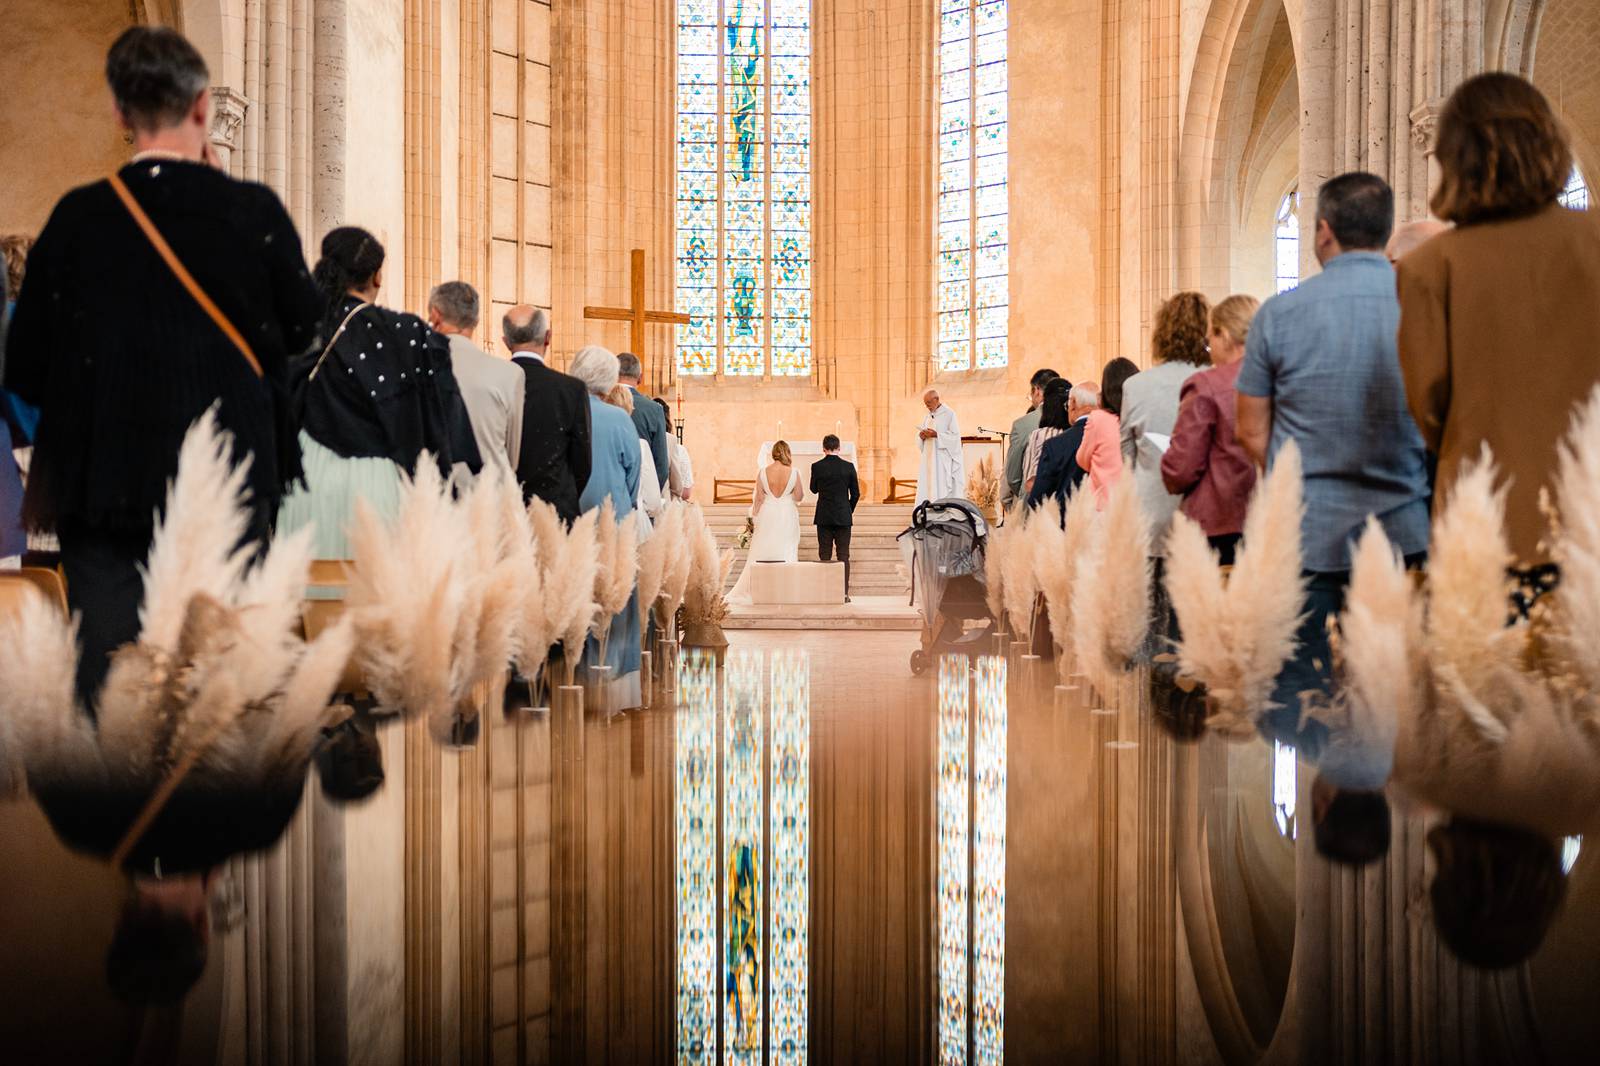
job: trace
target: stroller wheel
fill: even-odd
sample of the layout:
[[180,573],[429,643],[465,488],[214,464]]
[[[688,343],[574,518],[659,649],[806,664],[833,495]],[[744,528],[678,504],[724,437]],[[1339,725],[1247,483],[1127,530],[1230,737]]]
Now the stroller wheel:
[[913,652],[910,657],[910,667],[914,675],[920,675],[929,667],[929,657],[927,653],[919,649]]

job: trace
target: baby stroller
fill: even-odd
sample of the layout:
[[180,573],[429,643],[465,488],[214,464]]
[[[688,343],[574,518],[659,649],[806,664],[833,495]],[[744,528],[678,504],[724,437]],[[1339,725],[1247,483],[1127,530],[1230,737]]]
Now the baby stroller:
[[911,577],[911,604],[921,603],[924,621],[920,648],[911,655],[910,667],[918,675],[930,666],[935,654],[986,648],[986,639],[994,630],[995,621],[987,608],[984,577],[987,524],[979,509],[964,499],[949,498],[919,503],[913,512],[912,525],[897,537]]

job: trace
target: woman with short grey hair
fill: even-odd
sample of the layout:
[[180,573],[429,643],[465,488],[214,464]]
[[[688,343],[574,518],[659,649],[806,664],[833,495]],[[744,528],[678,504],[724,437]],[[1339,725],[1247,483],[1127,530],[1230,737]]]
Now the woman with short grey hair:
[[617,356],[604,347],[592,345],[579,350],[568,369],[568,373],[582,382],[591,395],[602,399],[609,394],[619,381],[619,364]]

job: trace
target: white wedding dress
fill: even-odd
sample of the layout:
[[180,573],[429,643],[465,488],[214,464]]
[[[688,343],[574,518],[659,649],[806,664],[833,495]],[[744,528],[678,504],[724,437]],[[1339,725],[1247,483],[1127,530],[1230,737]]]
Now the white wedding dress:
[[730,603],[747,605],[752,602],[748,589],[752,562],[797,562],[801,534],[798,506],[794,497],[798,482],[798,472],[792,467],[782,493],[773,493],[768,484],[766,471],[760,472],[756,480],[751,514],[754,527],[743,570],[728,599]]

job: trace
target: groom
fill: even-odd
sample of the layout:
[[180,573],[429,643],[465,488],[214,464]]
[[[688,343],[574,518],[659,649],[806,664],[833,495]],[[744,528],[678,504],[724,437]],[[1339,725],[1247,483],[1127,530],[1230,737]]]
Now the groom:
[[835,547],[844,566],[845,602],[849,604],[849,553],[853,512],[860,498],[856,466],[838,456],[841,444],[837,435],[829,434],[822,439],[824,457],[812,464],[810,476],[810,491],[817,496],[814,521],[816,526],[820,561],[831,562]]

